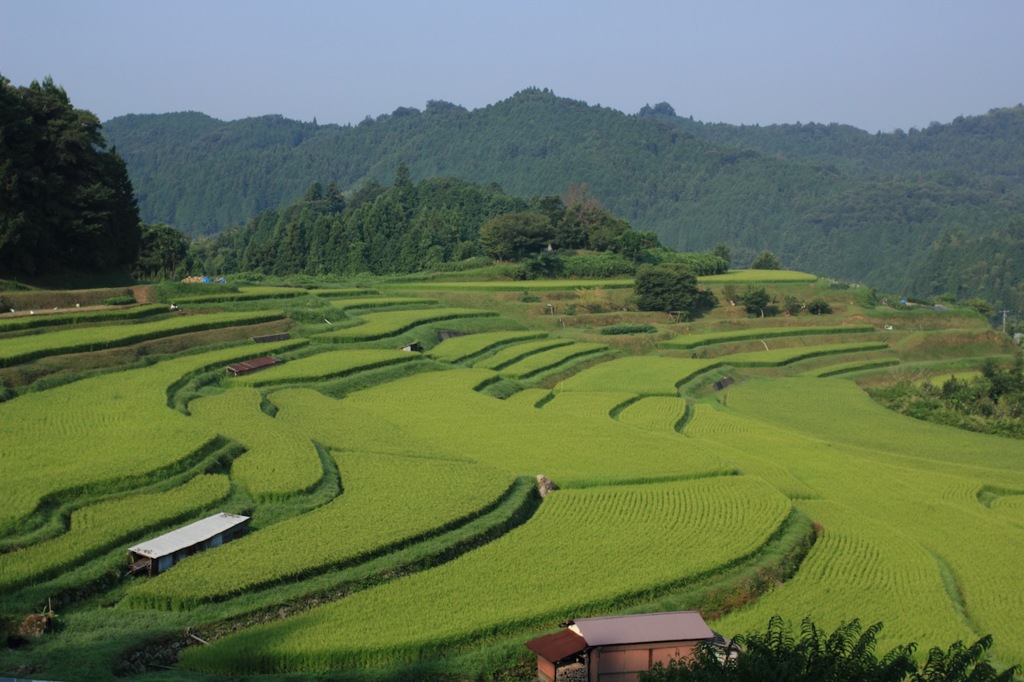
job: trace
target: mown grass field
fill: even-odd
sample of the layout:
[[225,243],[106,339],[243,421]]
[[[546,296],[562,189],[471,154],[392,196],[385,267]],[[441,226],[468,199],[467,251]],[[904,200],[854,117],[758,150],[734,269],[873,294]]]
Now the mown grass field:
[[[16,646],[0,657],[0,675],[46,679],[203,680],[224,678],[453,679],[532,676],[532,656],[521,644],[573,617],[698,607],[718,591],[737,595],[711,627],[727,636],[763,627],[776,612],[796,623],[809,614],[826,630],[852,618],[885,622],[879,647],[916,640],[922,650],[992,633],[996,664],[1024,663],[1024,443],[912,420],[875,404],[858,384],[970,371],[986,356],[1008,358],[1012,345],[969,310],[940,311],[866,306],[864,296],[802,273],[743,271],[701,281],[720,297],[722,286],[762,281],[773,295],[822,296],[837,310],[834,315],[754,319],[727,302],[697,321],[615,308],[569,316],[573,301],[594,303],[590,288],[629,288],[629,282],[384,282],[372,290],[339,282],[318,290],[245,286],[220,298],[212,284],[203,301],[218,297],[218,311],[172,319],[217,319],[255,327],[272,310],[293,311],[292,340],[270,344],[224,341],[123,366],[87,365],[50,380],[38,365],[47,353],[82,352],[81,342],[125,344],[176,330],[146,320],[147,309],[75,314],[45,325],[0,319],[0,346],[31,380],[0,397],[0,624]],[[252,531],[240,540],[190,557],[157,577],[125,578],[126,547],[217,511],[252,514]],[[814,522],[818,538],[792,574],[760,596],[745,593],[757,572],[806,539]],[[19,640],[17,624],[48,601],[61,616],[56,633]],[[231,379],[223,365],[265,354],[285,360],[278,366]],[[612,343],[599,329],[624,322],[654,326],[651,337]],[[530,488],[540,474],[559,487],[543,500]],[[415,341],[423,352],[398,350]]]

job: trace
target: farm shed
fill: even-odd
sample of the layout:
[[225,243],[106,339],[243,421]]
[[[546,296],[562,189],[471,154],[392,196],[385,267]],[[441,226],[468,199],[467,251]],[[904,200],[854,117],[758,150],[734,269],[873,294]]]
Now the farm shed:
[[225,367],[225,370],[234,376],[238,376],[250,373],[254,371],[282,363],[284,361],[279,358],[271,356],[264,356],[232,364]]
[[571,622],[566,630],[529,641],[525,645],[537,654],[537,679],[546,682],[635,682],[641,672],[649,670],[657,662],[667,665],[670,660],[689,656],[698,644],[716,641],[716,636],[696,610],[580,619]]
[[167,569],[188,556],[207,549],[219,546],[244,534],[250,517],[222,512],[193,523],[132,547],[128,550],[131,561],[129,569],[133,574],[145,571],[150,575],[155,575]]

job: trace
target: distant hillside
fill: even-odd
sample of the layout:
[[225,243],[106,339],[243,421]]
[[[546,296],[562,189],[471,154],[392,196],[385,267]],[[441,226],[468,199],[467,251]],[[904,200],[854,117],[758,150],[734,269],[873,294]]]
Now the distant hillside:
[[[333,182],[347,192],[369,181],[388,183],[400,163],[406,163],[414,180],[448,175],[478,183],[496,183],[508,193],[523,196],[561,193],[572,183],[586,183],[606,208],[628,219],[636,230],[653,230],[667,247],[702,251],[721,241],[730,244],[741,266],[763,248],[773,249],[787,266],[865,282],[884,290],[911,293],[926,279],[931,247],[941,235],[961,230],[976,235],[1005,233],[1015,216],[1024,215],[1023,108],[1016,107],[904,134],[871,135],[846,126],[769,126],[764,128],[702,124],[676,116],[666,104],[632,115],[556,96],[547,90],[527,89],[501,102],[472,111],[444,102],[430,101],[423,111],[406,107],[353,126],[316,125],[269,116],[225,123],[196,113],[120,117],[106,123],[105,133],[127,162],[144,220],[169,222],[193,234],[213,233],[301,196],[312,182]],[[960,291],[1003,291],[991,283],[953,275],[942,281]],[[994,303],[1024,308],[1007,290]],[[963,272],[980,273],[965,262]]]
[[674,124],[683,131],[720,145],[754,150],[779,157],[835,167],[863,177],[922,176],[953,186],[967,185],[1020,194],[1024,189],[1024,105],[991,110],[983,116],[959,117],[949,124],[934,122],[924,129],[899,130],[886,134],[871,134],[849,125],[811,123],[756,126],[705,123],[677,116],[669,104],[661,103],[653,107],[645,106],[638,115]]

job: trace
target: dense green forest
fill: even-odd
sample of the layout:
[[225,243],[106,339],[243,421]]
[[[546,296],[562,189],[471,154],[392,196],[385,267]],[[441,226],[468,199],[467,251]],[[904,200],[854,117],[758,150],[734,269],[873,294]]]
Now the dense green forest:
[[958,117],[949,124],[931,123],[927,128],[871,134],[849,125],[812,123],[754,126],[707,123],[677,116],[672,106],[664,102],[653,106],[645,106],[638,116],[664,121],[685,132],[720,145],[754,150],[767,154],[829,166],[833,166],[862,177],[922,176],[950,186],[969,186],[1019,194],[1024,190],[1024,105],[992,110],[982,116]]
[[[174,272],[174,259],[186,270],[220,273],[245,272],[279,276],[302,274],[315,276],[407,273],[488,265],[492,259],[516,262],[503,267],[504,274],[523,280],[542,276],[599,277],[632,275],[640,262],[685,262],[692,273],[713,274],[727,271],[729,260],[712,254],[688,254],[662,249],[654,233],[634,231],[629,224],[600,207],[584,186],[571,186],[563,196],[536,196],[528,199],[508,195],[495,186],[485,186],[450,178],[429,178],[413,184],[408,168],[400,164],[389,188],[371,181],[346,198],[333,183],[313,183],[301,198],[281,208],[264,210],[244,226],[220,232],[216,237],[194,239],[187,252],[172,241],[155,252],[167,255],[150,271]],[[155,229],[148,225],[146,235]]]
[[90,112],[74,108],[66,92],[49,78],[25,87],[13,87],[9,80],[0,75],[0,276],[16,277],[70,269],[84,272],[126,267],[137,259],[140,242],[139,212],[125,163],[114,148],[107,151],[99,120]]
[[[996,306],[1024,310],[1024,294],[1012,283],[1021,280],[1021,265],[1006,264],[1009,275],[992,272],[991,249],[1020,248],[1015,226],[1024,212],[1024,107],[1014,107],[919,130],[873,135],[841,125],[737,126],[698,123],[676,115],[670,106],[662,103],[633,115],[556,96],[548,90],[529,88],[499,103],[471,111],[447,102],[430,101],[423,110],[405,107],[352,126],[318,125],[269,116],[224,123],[199,113],[123,116],[107,122],[105,132],[126,158],[145,221],[164,221],[192,235],[216,233],[301,198],[313,182],[334,183],[346,197],[373,183],[389,183],[397,166],[406,163],[413,181],[449,176],[485,185],[495,183],[512,196],[556,195],[573,183],[585,183],[603,206],[641,230],[652,230],[667,247],[701,252],[722,241],[732,246],[736,265],[746,265],[761,249],[772,249],[787,266],[864,282],[883,290],[916,295],[947,293],[988,296]],[[941,245],[965,233],[977,242],[971,249],[943,251]]]

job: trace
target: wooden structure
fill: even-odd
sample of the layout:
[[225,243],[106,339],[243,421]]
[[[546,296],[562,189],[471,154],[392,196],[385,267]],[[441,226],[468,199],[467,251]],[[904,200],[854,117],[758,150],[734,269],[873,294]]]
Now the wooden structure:
[[722,641],[707,625],[696,610],[581,619],[571,621],[566,630],[529,641],[525,645],[537,654],[537,679],[543,682],[583,681],[590,682],[636,682],[640,672],[648,671],[657,662],[667,665],[671,659],[689,658],[697,645]]
[[234,376],[238,376],[250,373],[254,371],[282,363],[284,361],[279,358],[271,356],[264,356],[232,364],[225,367],[226,371]]
[[144,572],[150,575],[155,575],[169,568],[179,561],[195,553],[224,544],[244,534],[250,517],[223,512],[193,523],[132,547],[128,550],[131,562],[129,572],[133,574]]

